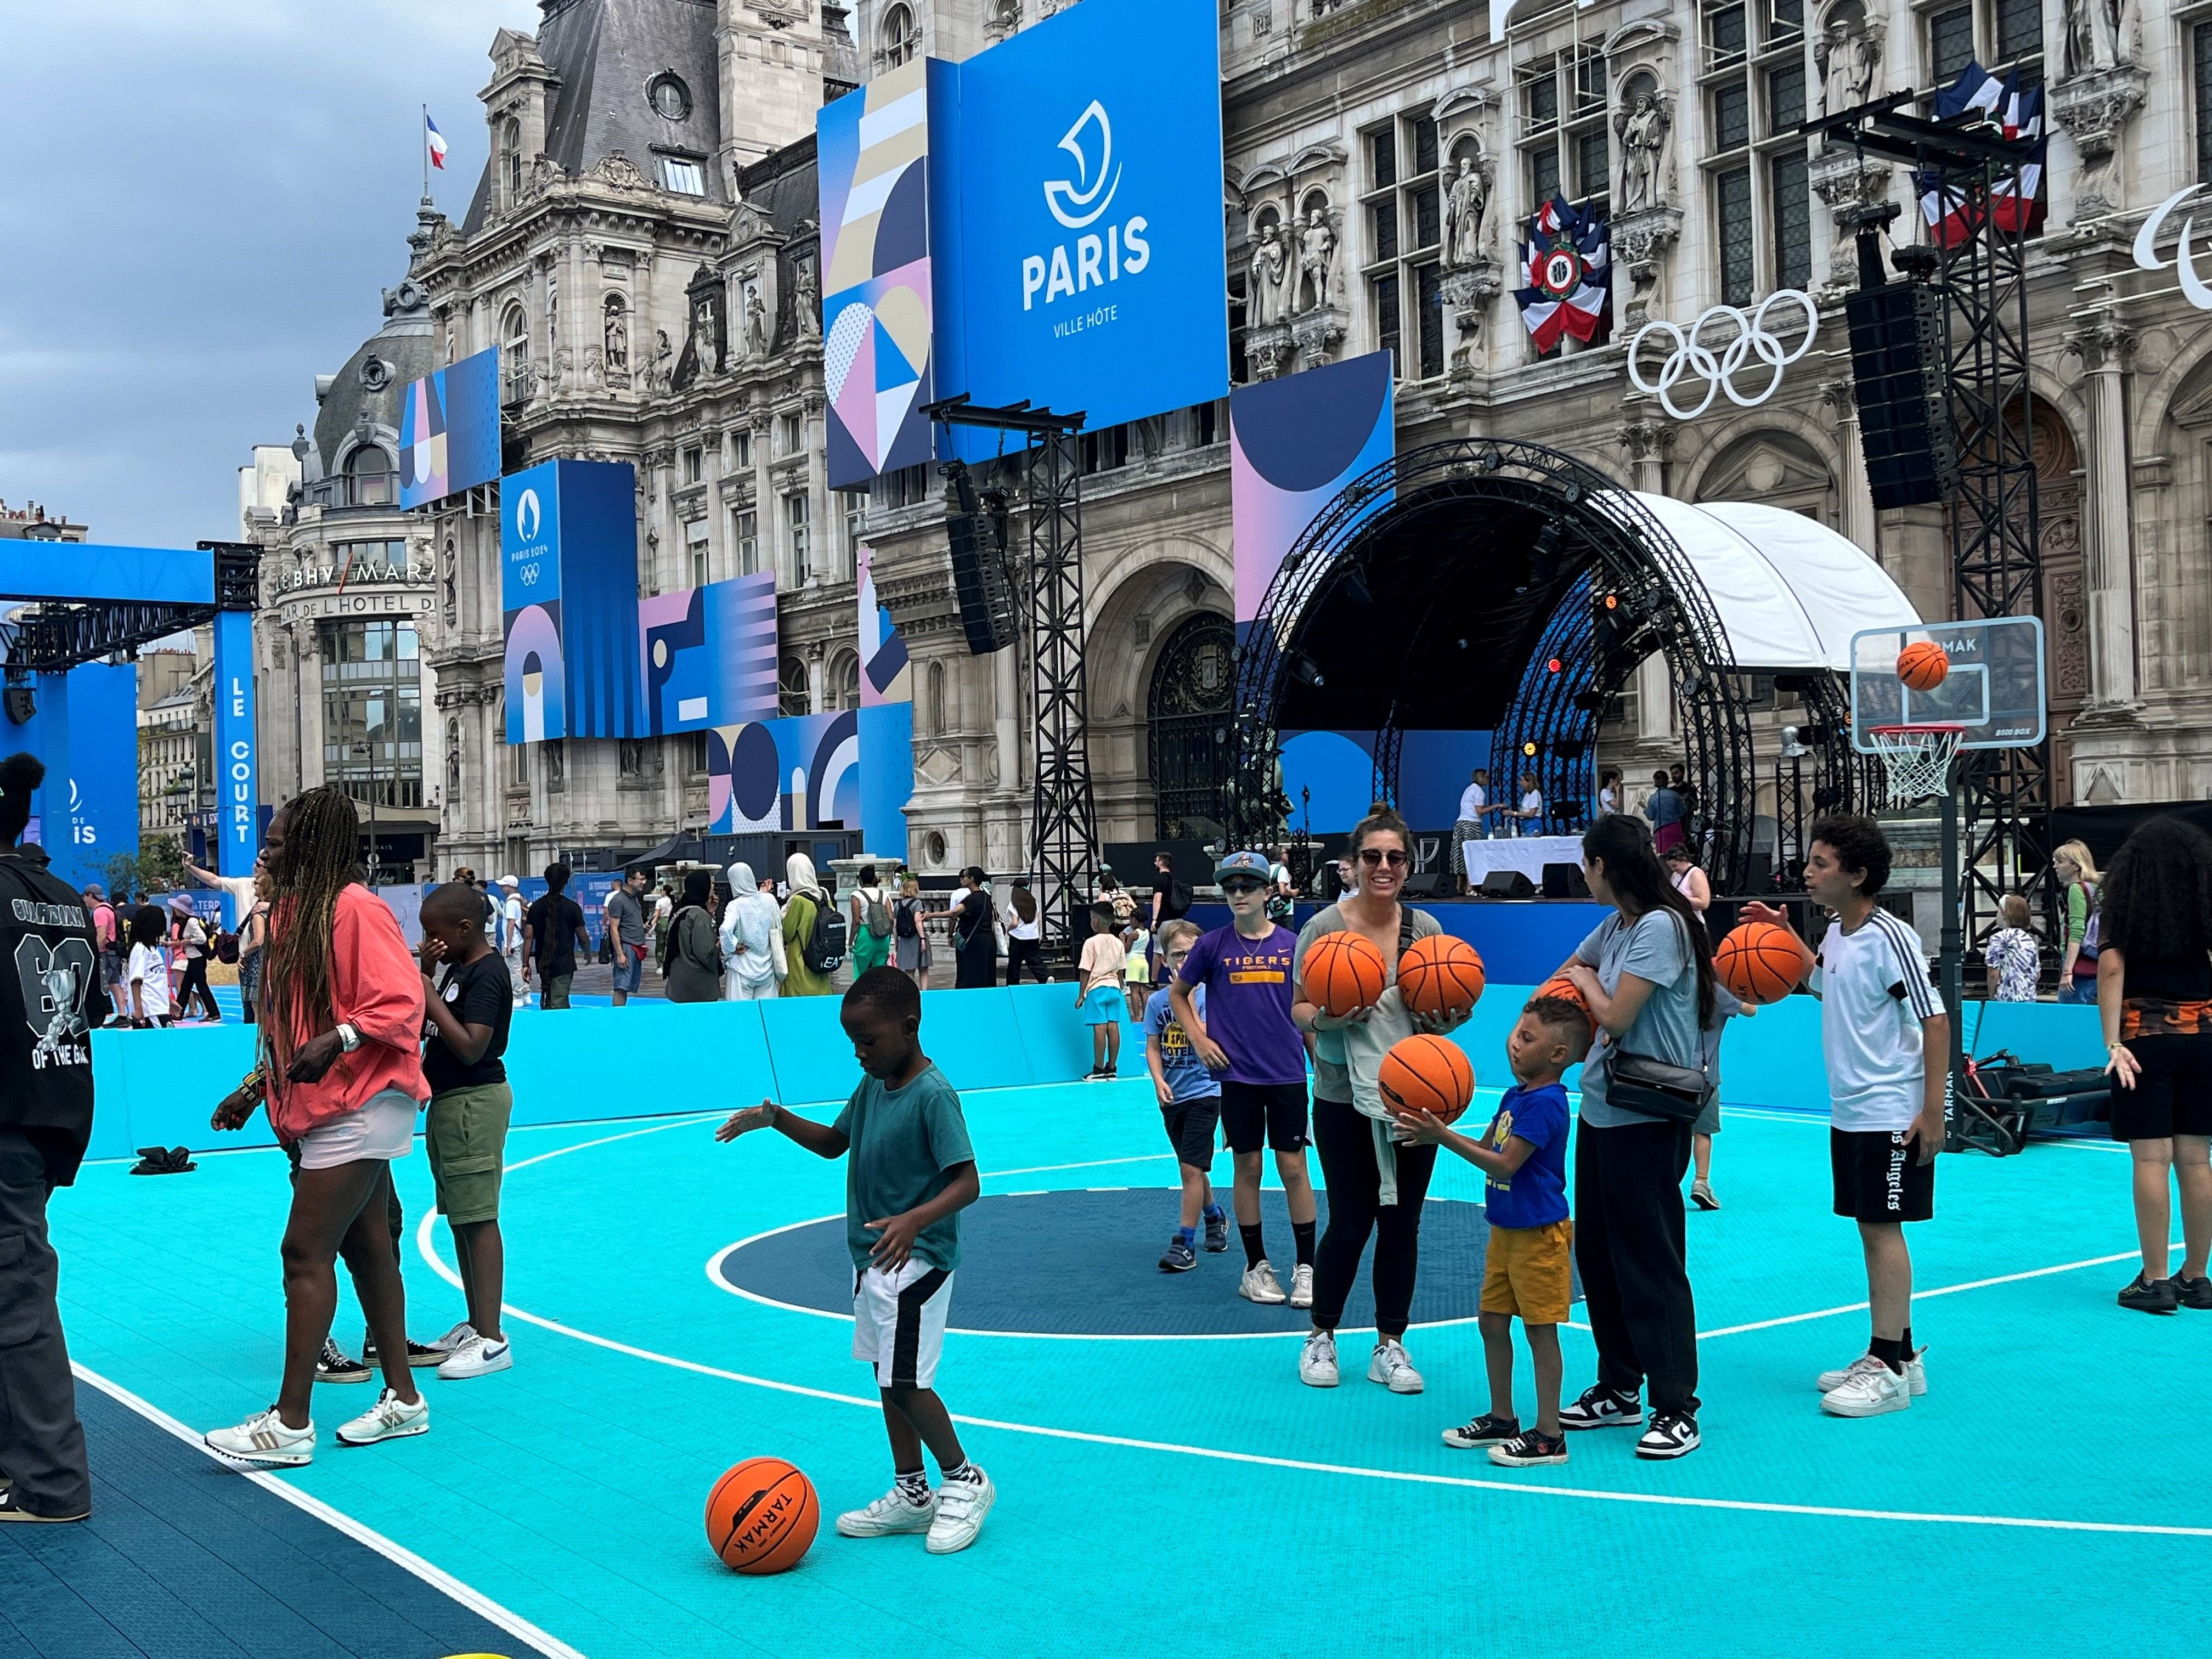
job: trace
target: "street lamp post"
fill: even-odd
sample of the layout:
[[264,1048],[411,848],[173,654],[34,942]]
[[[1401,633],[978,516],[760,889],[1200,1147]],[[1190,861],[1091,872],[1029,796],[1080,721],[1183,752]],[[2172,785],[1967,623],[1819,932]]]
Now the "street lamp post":
[[370,792],[369,799],[370,816],[369,845],[365,864],[368,884],[372,888],[375,885],[380,863],[378,846],[378,788],[376,759],[374,743],[366,741],[355,744],[353,752],[358,757],[364,757],[368,760]]

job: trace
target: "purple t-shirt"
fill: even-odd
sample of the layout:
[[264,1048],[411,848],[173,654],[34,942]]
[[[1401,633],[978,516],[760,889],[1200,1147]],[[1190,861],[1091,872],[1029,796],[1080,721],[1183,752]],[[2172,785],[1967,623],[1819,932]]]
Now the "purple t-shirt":
[[1179,975],[1183,983],[1206,988],[1204,1019],[1208,1035],[1231,1058],[1225,1079],[1255,1085],[1304,1084],[1307,1073],[1304,1042],[1291,1018],[1293,963],[1297,935],[1272,923],[1267,934],[1256,939],[1240,935],[1232,924],[1203,934],[1190,949]]

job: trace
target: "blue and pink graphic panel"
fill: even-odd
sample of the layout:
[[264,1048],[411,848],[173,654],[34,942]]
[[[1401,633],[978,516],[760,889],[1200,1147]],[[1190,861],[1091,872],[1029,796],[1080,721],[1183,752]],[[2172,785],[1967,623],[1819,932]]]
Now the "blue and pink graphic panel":
[[411,509],[499,478],[501,461],[501,428],[498,392],[498,349],[495,346],[410,383],[402,393],[399,462],[400,507]]
[[637,603],[641,690],[646,735],[685,732],[774,718],[777,710],[775,579],[772,571],[638,599]]

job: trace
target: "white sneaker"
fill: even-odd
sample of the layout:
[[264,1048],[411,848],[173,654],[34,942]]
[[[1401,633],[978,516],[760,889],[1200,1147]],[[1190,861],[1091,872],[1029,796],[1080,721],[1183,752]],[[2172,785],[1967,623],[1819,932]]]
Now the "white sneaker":
[[311,1462],[317,1437],[312,1421],[298,1431],[283,1425],[274,1406],[232,1428],[210,1431],[203,1437],[205,1445],[226,1457],[259,1467],[295,1467]]
[[334,1434],[339,1443],[347,1445],[367,1445],[387,1439],[427,1433],[428,1424],[428,1401],[419,1396],[412,1404],[402,1402],[390,1388],[383,1389],[376,1404],[361,1416],[340,1426]]
[[1249,1301],[1263,1304],[1282,1304],[1287,1298],[1269,1263],[1264,1259],[1245,1271],[1240,1281],[1238,1294]]
[[1289,1305],[1297,1309],[1310,1309],[1313,1304],[1313,1290],[1314,1271],[1310,1264],[1298,1264],[1294,1267],[1293,1277],[1289,1299]]
[[1299,1379],[1310,1387],[1333,1388],[1339,1386],[1340,1374],[1334,1333],[1316,1329],[1305,1339],[1299,1361]]
[[[1848,1381],[1870,1369],[1887,1370],[1884,1363],[1869,1353],[1862,1356],[1846,1367],[1821,1373],[1816,1380],[1816,1389],[1825,1395],[1844,1384]],[[1910,1395],[1923,1395],[1928,1392],[1923,1346],[1905,1359],[1905,1376]]]
[[933,1492],[923,1504],[915,1504],[897,1485],[864,1508],[842,1513],[836,1520],[836,1531],[844,1537],[862,1538],[929,1531],[939,1510],[938,1496]]
[[1836,1388],[1822,1395],[1820,1407],[1827,1413],[1850,1418],[1862,1418],[1907,1409],[1911,1403],[1907,1378],[1878,1360],[1870,1367],[1863,1370],[1854,1368],[1854,1374]]
[[995,1490],[987,1474],[971,1465],[972,1479],[945,1480],[938,1490],[935,1516],[928,1527],[926,1549],[932,1553],[952,1553],[972,1545],[995,1498]]
[[1425,1386],[1424,1379],[1413,1365],[1402,1345],[1395,1340],[1384,1340],[1374,1348],[1368,1373],[1369,1380],[1384,1384],[1395,1394],[1411,1395],[1422,1393]]
[[470,1328],[465,1338],[438,1367],[436,1374],[444,1380],[465,1380],[511,1369],[514,1364],[510,1340],[494,1342]]

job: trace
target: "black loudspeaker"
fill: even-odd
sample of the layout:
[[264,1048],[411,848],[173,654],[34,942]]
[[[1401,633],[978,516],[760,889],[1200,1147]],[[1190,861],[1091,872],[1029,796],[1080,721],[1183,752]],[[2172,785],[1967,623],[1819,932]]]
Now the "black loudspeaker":
[[1401,890],[1407,898],[1440,899],[1453,896],[1454,879],[1447,872],[1431,871],[1407,877]]
[[1958,488],[1960,478],[1956,440],[1943,392],[1941,295],[1923,283],[1904,282],[1850,293],[1845,301],[1862,445],[1874,505],[1878,510],[1943,501]]
[[995,501],[988,506],[978,495],[965,466],[957,462],[947,469],[950,496],[947,530],[954,583],[968,648],[972,654],[991,654],[1013,643],[1016,627],[1014,600],[1005,555],[1006,517]]
[[1589,899],[1590,895],[1582,868],[1578,864],[1569,862],[1547,863],[1543,867],[1541,888],[1542,896],[1547,898]]
[[1527,899],[1535,896],[1537,890],[1526,873],[1517,870],[1493,870],[1485,875],[1479,890],[1482,896],[1491,898]]

